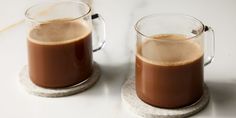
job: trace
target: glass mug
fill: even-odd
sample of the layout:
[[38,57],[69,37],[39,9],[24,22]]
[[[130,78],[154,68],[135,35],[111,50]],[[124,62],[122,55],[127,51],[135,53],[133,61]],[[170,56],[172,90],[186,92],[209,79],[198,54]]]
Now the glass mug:
[[214,31],[209,27],[204,25],[202,22],[195,18],[187,15],[177,14],[156,14],[148,16],[142,18],[136,23],[135,28],[137,33],[136,52],[135,76],[136,90],[137,96],[143,101],[151,105],[159,107],[168,108],[175,108],[187,106],[197,102],[201,97],[203,93],[204,75],[204,65],[210,64],[214,56]]
[[49,88],[57,88],[70,86],[78,84],[84,81],[92,74],[93,68],[93,52],[100,50],[104,46],[105,42],[105,25],[102,17],[98,14],[91,15],[91,10],[90,6],[82,2],[62,1],[64,2],[47,2],[35,5],[31,7],[25,12],[26,20],[29,25],[28,35],[27,39],[28,49],[28,55],[29,75],[32,82],[39,86]]

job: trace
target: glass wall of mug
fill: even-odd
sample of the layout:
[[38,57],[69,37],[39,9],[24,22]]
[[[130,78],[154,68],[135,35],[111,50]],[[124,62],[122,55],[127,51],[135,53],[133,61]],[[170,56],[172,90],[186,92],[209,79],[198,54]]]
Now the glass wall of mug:
[[47,2],[35,5],[31,7],[27,10],[25,14],[27,23],[29,27],[27,39],[28,47],[28,54],[29,76],[33,83],[42,87],[53,88],[57,88],[71,86],[79,83],[84,81],[92,74],[93,68],[93,42],[92,33],[95,33],[91,30],[93,29],[91,14],[91,10],[90,6],[85,3],[81,2],[63,1],[57,2]]
[[205,28],[202,22],[193,17],[185,15],[179,14],[157,14],[153,15],[147,16],[139,20],[135,26],[137,34],[136,53],[136,62],[135,66],[136,84],[136,92],[139,98],[145,102],[154,106],[168,108],[176,108],[190,105],[198,101],[201,97],[203,93],[204,73],[204,40]]

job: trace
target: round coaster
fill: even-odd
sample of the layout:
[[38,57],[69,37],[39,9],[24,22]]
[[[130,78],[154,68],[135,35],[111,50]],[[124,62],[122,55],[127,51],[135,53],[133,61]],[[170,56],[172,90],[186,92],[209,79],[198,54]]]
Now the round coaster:
[[127,106],[130,110],[143,117],[148,118],[168,118],[185,117],[190,116],[202,110],[208,104],[210,96],[209,97],[209,92],[207,87],[205,83],[204,86],[204,93],[202,97],[195,103],[189,106],[181,108],[173,109],[167,109],[155,107],[145,103],[141,100],[140,100],[136,94],[135,87],[135,82],[134,77],[135,76],[131,77],[126,81],[122,87],[121,94],[122,100],[125,106]]
[[28,66],[24,66],[22,70],[20,71],[19,76],[19,81],[22,86],[23,86],[25,90],[32,94],[39,96],[48,97],[60,97],[72,95],[77,93],[82,92],[93,86],[98,80],[101,74],[100,68],[99,68],[98,64],[94,62],[94,67],[92,75],[86,80],[75,85],[69,87],[61,88],[52,89],[50,88],[45,88],[38,86],[31,81],[29,77],[28,70]]

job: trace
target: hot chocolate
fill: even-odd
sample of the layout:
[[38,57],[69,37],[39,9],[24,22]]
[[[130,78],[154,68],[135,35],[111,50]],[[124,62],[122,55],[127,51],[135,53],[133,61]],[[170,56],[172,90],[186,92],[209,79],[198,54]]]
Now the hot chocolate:
[[198,100],[201,96],[203,92],[203,52],[199,44],[191,40],[195,39],[187,39],[184,35],[172,34],[165,34],[161,35],[156,35],[151,38],[147,40],[137,48],[136,61],[136,89],[138,97],[145,102],[154,106],[162,107],[167,108],[175,108],[190,105]]
[[34,27],[30,30],[28,38],[28,47],[29,69],[29,74],[32,81],[36,84],[43,87],[47,87],[54,88],[70,86],[81,82],[85,80],[91,75],[92,71],[92,41],[91,30],[88,24],[84,21],[80,20],[62,19],[52,20]]

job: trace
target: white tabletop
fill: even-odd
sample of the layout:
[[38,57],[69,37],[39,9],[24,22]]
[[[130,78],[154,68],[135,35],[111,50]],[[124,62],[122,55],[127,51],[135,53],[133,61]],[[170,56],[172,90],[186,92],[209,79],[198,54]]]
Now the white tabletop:
[[[176,1],[172,0],[94,0],[94,6],[95,12],[99,12],[105,18],[107,27],[107,45],[103,50],[94,54],[94,60],[100,64],[102,71],[102,76],[96,85],[90,89],[82,93],[67,97],[57,98],[46,98],[30,95],[19,85],[18,78],[19,71],[27,62],[26,37],[26,27],[24,23],[13,28],[0,33],[0,118],[7,118],[79,118],[134,118],[139,117],[126,108],[122,103],[120,94],[121,90],[121,86],[124,82],[129,74],[130,66],[130,61],[133,62],[133,57],[131,49],[134,45],[135,39],[134,25],[137,20],[143,16],[154,13],[182,13],[191,15],[201,20],[206,24],[214,28],[216,36],[216,53],[214,62],[205,68],[205,80],[210,89],[211,99],[209,105],[205,109],[192,117],[208,117],[213,118],[232,117],[236,117],[236,68],[235,64],[236,56],[236,42],[235,38],[236,34],[236,1],[232,0],[180,0]],[[23,18],[24,10],[32,4],[43,0],[0,0],[0,29]]]

